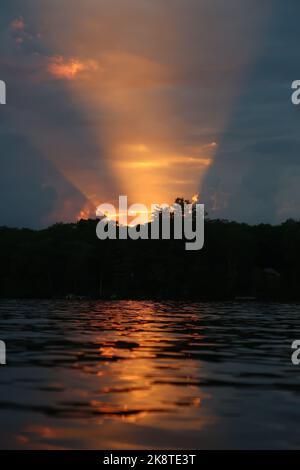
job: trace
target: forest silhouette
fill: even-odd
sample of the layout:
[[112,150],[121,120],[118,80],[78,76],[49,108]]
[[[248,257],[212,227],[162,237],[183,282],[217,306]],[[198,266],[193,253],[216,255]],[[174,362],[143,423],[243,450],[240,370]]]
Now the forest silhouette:
[[[285,301],[300,301],[300,221],[288,220],[280,225],[259,224],[254,226],[225,220],[212,220],[206,214],[205,227],[205,244],[201,251],[185,251],[185,240],[162,240],[99,240],[96,236],[97,219],[81,220],[75,223],[59,223],[42,230],[21,229],[0,227],[0,297],[5,298],[63,298],[76,299],[80,298],[129,299],[175,299],[216,300],[249,299]],[[184,203],[183,198],[175,201]]]

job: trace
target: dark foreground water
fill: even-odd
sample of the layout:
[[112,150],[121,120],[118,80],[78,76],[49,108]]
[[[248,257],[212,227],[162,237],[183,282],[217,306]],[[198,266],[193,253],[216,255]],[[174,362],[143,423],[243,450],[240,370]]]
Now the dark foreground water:
[[124,449],[191,448],[195,449],[222,448],[300,448],[300,367],[291,364],[291,344],[294,339],[300,339],[300,307],[296,305],[241,303],[197,303],[126,301],[116,302],[19,301],[0,301],[0,338],[7,343],[7,366],[0,366],[0,447],[27,449]]

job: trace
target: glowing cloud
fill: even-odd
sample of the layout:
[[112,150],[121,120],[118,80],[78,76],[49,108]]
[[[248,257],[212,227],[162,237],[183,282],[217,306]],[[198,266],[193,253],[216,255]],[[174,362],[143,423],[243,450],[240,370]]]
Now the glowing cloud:
[[91,60],[85,61],[81,61],[77,59],[65,59],[61,56],[55,56],[51,57],[47,69],[50,74],[57,79],[64,79],[71,80],[75,79],[78,74],[85,71],[92,70],[97,70],[97,63]]
[[[256,56],[256,47],[263,24],[261,12],[251,8],[251,14],[236,0],[233,15],[230,7],[220,0],[212,7],[211,0],[193,1],[142,2],[138,0],[118,0],[114,2],[87,0],[83,2],[74,0],[74,7],[70,9],[67,0],[45,0],[36,3],[35,16],[36,26],[42,33],[36,60],[38,70],[60,83],[47,83],[51,92],[49,96],[52,104],[57,96],[57,109],[61,106],[62,90],[75,110],[73,114],[69,112],[64,115],[73,117],[62,126],[56,124],[60,119],[52,119],[48,127],[48,113],[44,113],[45,121],[41,126],[41,113],[37,111],[31,130],[36,145],[84,195],[96,205],[104,201],[114,202],[119,194],[127,194],[131,202],[139,202],[149,205],[154,201],[172,203],[178,195],[178,184],[182,195],[196,192],[212,163],[224,129],[231,116],[234,102],[237,98],[241,80]],[[24,27],[20,19],[13,27],[17,29]],[[29,47],[24,47],[24,54],[28,53]]]
[[212,162],[212,158],[205,158],[199,157],[199,158],[187,156],[168,156],[157,160],[135,161],[123,161],[117,162],[117,166],[124,168],[132,169],[155,168],[169,168],[176,164],[183,164],[185,163],[191,166],[189,167],[196,166],[203,167],[209,166]]
[[23,31],[25,28],[25,23],[22,17],[17,19],[13,20],[10,25],[11,30],[17,32]]

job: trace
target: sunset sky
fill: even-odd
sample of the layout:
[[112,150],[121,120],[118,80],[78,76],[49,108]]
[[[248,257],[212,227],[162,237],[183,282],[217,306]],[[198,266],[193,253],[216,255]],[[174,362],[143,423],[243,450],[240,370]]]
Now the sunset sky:
[[1,225],[40,227],[59,221],[73,221],[81,217],[94,216],[97,204],[117,201],[119,195],[127,194],[131,203],[171,203],[178,196],[190,197],[198,192],[211,217],[222,217],[249,222],[276,222],[300,215],[300,182],[299,149],[300,110],[290,102],[292,80],[300,79],[300,65],[298,48],[300,3],[295,0],[289,0],[288,5],[278,0],[112,0],[11,0],[1,7],[0,78],[7,83],[7,105],[0,107],[0,131],[1,159],[0,186],[1,196],[0,209]]

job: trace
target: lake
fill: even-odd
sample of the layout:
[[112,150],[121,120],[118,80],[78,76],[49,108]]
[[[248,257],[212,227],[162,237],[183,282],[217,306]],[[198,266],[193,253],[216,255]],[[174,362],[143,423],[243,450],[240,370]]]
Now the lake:
[[0,445],[2,449],[269,449],[294,449],[300,447],[300,366],[291,364],[292,341],[300,338],[300,306],[295,304],[170,302],[134,301],[72,301],[0,300],[0,339],[6,342],[7,365],[0,365]]

